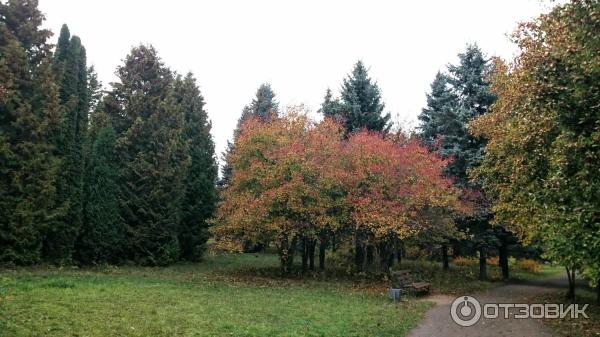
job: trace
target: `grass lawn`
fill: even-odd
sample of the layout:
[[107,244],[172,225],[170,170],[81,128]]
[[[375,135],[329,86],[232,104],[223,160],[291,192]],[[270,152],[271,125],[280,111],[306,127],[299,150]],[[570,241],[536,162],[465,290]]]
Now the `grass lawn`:
[[246,336],[404,336],[411,327],[415,326],[429,306],[427,302],[405,301],[397,305],[390,303],[383,293],[385,288],[374,290],[351,281],[324,282],[318,279],[278,279],[257,274],[255,270],[277,270],[277,260],[274,256],[245,254],[209,256],[205,262],[161,268],[130,267],[98,269],[60,269],[47,267],[0,269],[0,336]]

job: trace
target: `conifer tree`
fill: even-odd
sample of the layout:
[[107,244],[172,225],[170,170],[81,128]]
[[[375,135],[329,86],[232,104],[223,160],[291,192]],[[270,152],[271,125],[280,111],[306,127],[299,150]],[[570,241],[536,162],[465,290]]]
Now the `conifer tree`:
[[56,145],[57,153],[61,159],[61,164],[57,188],[58,203],[64,206],[65,210],[64,217],[57,218],[53,225],[48,228],[44,243],[44,253],[49,260],[56,262],[70,261],[73,252],[76,238],[80,229],[82,220],[83,178],[84,160],[84,144],[87,131],[89,103],[89,96],[86,59],[86,52],[77,36],[71,36],[67,26],[63,24],[54,57],[54,66],[58,75],[60,103],[64,106],[61,125],[60,136]]
[[458,103],[458,97],[448,83],[448,77],[439,71],[431,85],[431,93],[427,93],[427,107],[423,109],[421,113],[418,117],[421,123],[419,135],[422,140],[430,149],[435,150],[444,157],[452,155],[452,150],[455,139],[465,132],[465,125],[461,124],[457,117]]
[[362,129],[366,129],[372,131],[378,131],[387,132],[391,126],[390,121],[391,117],[389,113],[384,113],[384,104],[382,101],[379,86],[368,75],[368,71],[361,61],[357,61],[351,74],[344,80],[341,93],[342,113],[342,118],[345,122],[347,132],[354,132]]
[[342,106],[338,98],[334,98],[331,89],[328,88],[324,97],[324,100],[320,107],[319,112],[323,114],[325,117],[329,117],[338,120],[341,116],[342,110]]
[[211,126],[207,113],[204,109],[204,100],[193,76],[190,72],[185,78],[177,78],[174,90],[177,102],[183,111],[185,118],[185,125],[183,129],[183,137],[188,142],[190,162],[185,181],[186,194],[183,199],[181,224],[179,232],[179,240],[181,247],[181,254],[182,258],[193,261],[199,260],[205,248],[205,244],[208,239],[208,225],[207,221],[212,215],[216,206],[217,197],[216,184],[218,176],[218,170],[215,158],[214,143],[210,134]]
[[[431,86],[431,92],[427,97],[427,107],[419,114],[420,126],[420,136],[425,143],[444,158],[452,159],[446,170],[459,187],[480,190],[482,186],[476,181],[469,180],[467,173],[472,168],[476,167],[482,159],[485,146],[485,140],[469,134],[467,124],[476,117],[485,114],[495,99],[487,79],[490,69],[490,64],[477,45],[468,45],[464,53],[459,54],[459,63],[455,65],[449,65],[447,74],[438,73]],[[471,243],[478,249],[480,258],[480,278],[486,278],[486,255],[488,250],[506,241],[498,239],[508,234],[500,228],[493,228],[488,224],[492,216],[487,201],[482,198],[473,216],[458,220],[459,227],[474,235]],[[504,247],[498,247],[504,252]],[[507,258],[501,261],[507,263]],[[502,269],[508,269],[506,264]]]
[[116,154],[116,146],[117,136],[105,113],[97,113],[94,119],[93,128],[90,133],[91,145],[84,186],[85,206],[83,212],[83,224],[77,244],[77,258],[79,262],[84,264],[115,263],[121,262],[125,244],[125,228],[119,220],[118,195],[119,190],[118,181],[118,158]]
[[187,144],[183,137],[184,115],[172,87],[173,77],[171,72],[163,63],[153,47],[142,45],[134,48],[117,71],[119,82],[112,84],[113,89],[105,99],[103,105],[118,135],[117,144],[117,155],[121,162],[119,182],[119,204],[122,222],[127,229],[127,257],[138,263],[146,265],[163,265],[171,263],[179,259],[180,251],[178,236],[180,225],[182,201],[185,195],[184,181],[189,159]]
[[11,0],[5,3],[0,1],[0,215],[0,262],[9,262],[19,264],[28,264],[38,262],[41,258],[43,234],[61,212],[56,201],[56,180],[60,162],[52,145],[53,140],[57,140],[61,117],[61,109],[58,92],[51,66],[50,47],[46,40],[52,35],[49,31],[40,28],[44,18],[38,9],[38,0],[23,1]]

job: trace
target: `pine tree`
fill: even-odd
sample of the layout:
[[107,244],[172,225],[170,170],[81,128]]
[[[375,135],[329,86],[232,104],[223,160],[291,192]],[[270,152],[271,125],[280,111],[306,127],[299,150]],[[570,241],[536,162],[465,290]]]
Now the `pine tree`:
[[185,182],[186,193],[182,205],[182,216],[179,237],[182,258],[192,261],[196,261],[200,259],[205,248],[205,244],[208,239],[208,227],[207,220],[212,216],[216,206],[217,197],[216,184],[218,176],[218,170],[215,158],[214,142],[210,133],[211,126],[207,113],[204,109],[204,100],[194,78],[190,72],[184,79],[178,78],[175,82],[175,94],[177,101],[185,115],[185,125],[183,131],[183,138],[188,141],[190,162]]
[[228,142],[226,150],[222,155],[225,161],[225,162],[221,170],[222,176],[219,182],[219,186],[223,188],[228,185],[232,174],[232,169],[228,162],[228,156],[234,150],[235,142],[239,135],[241,125],[249,119],[254,117],[266,122],[270,121],[277,117],[279,113],[279,104],[275,97],[276,96],[269,83],[262,83],[258,89],[255,96],[252,100],[250,104],[245,106],[242,110],[241,116],[238,120],[236,128],[234,132],[233,142]]
[[99,113],[95,115],[93,128],[90,133],[92,141],[85,178],[85,205],[83,213],[83,224],[77,244],[77,258],[79,262],[84,264],[117,263],[121,262],[125,244],[125,228],[119,219],[118,194],[119,190],[118,181],[118,165],[119,159],[116,154],[116,146],[117,136],[105,113]]
[[54,219],[60,215],[62,210],[56,204],[56,182],[60,161],[51,142],[57,139],[61,117],[61,109],[58,92],[51,66],[50,55],[50,45],[46,42],[52,33],[40,28],[44,18],[40,11],[36,0],[24,1],[11,0],[6,3],[0,1],[0,215],[0,262],[27,264],[38,262],[41,258],[43,234]]
[[63,24],[54,57],[54,66],[58,75],[60,102],[64,107],[60,135],[56,148],[62,162],[57,187],[58,203],[65,206],[65,216],[57,219],[49,228],[44,241],[44,252],[47,259],[56,262],[68,262],[72,256],[76,239],[82,223],[82,202],[83,194],[84,144],[87,131],[89,103],[88,74],[86,62],[86,52],[79,38],[71,35],[67,26]]
[[125,64],[118,68],[119,82],[113,84],[113,89],[104,100],[103,107],[109,115],[118,135],[117,144],[117,154],[121,163],[119,181],[119,204],[122,220],[127,229],[127,257],[138,263],[146,265],[163,265],[171,263],[179,259],[180,251],[178,236],[180,225],[182,201],[185,195],[184,180],[189,160],[187,143],[183,137],[184,114],[178,103],[172,86],[173,76],[171,72],[161,61],[153,47],[144,45],[133,48],[125,60]]
[[390,121],[391,117],[389,113],[383,113],[385,107],[381,99],[380,89],[377,84],[368,76],[368,72],[361,60],[355,64],[352,73],[343,82],[341,94],[342,110],[342,118],[345,122],[347,132],[354,132],[363,129],[374,131],[388,132],[391,126]]

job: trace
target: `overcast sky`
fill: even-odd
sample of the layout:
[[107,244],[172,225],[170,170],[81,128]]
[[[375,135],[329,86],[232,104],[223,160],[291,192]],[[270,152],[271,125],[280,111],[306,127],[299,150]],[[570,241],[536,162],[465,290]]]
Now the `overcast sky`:
[[425,95],[436,72],[444,68],[447,63],[456,61],[456,54],[464,50],[467,43],[477,42],[487,55],[498,55],[508,59],[516,50],[507,37],[519,22],[530,19],[548,10],[549,5],[538,0],[404,1],[251,0],[192,1],[188,0],[40,0],[40,8],[47,16],[46,26],[57,34],[62,24],[67,23],[72,33],[80,37],[87,50],[88,62],[96,67],[100,78],[105,85],[115,80],[114,72],[132,46],[142,43],[153,44],[168,67],[182,73],[192,71],[198,80],[213,127],[212,132],[220,155],[232,133],[242,109],[250,100],[261,83],[270,82],[282,106],[303,103],[313,111],[317,110],[327,87],[338,93],[343,78],[350,72],[354,63],[360,58],[370,69],[370,74],[380,85],[387,110],[400,122],[416,125],[416,117],[425,103]]

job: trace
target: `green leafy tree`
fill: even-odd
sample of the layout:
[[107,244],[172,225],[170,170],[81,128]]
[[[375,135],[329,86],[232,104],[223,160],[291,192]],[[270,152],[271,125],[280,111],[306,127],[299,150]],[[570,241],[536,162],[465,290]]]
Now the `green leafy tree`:
[[180,255],[180,246],[178,238],[181,218],[181,206],[185,193],[184,183],[189,160],[187,144],[183,136],[184,114],[178,102],[172,85],[173,77],[171,72],[163,63],[153,47],[141,45],[132,49],[122,65],[116,70],[120,81],[112,84],[113,89],[104,100],[103,107],[112,119],[112,123],[118,135],[117,144],[117,154],[121,162],[119,178],[119,204],[122,220],[127,229],[127,257],[138,263],[146,265],[165,265],[178,260]]
[[214,143],[210,134],[211,126],[207,113],[204,109],[204,100],[192,74],[188,74],[187,77],[176,79],[174,91],[177,102],[183,111],[185,118],[185,125],[183,131],[183,138],[188,141],[190,162],[185,183],[186,194],[183,200],[181,225],[179,233],[179,241],[181,245],[181,254],[184,259],[195,261],[200,259],[205,249],[205,244],[208,239],[208,225],[207,221],[213,214],[216,207],[217,197],[216,185],[218,176],[218,170],[215,158]]
[[389,113],[384,113],[384,103],[382,102],[380,90],[377,84],[369,77],[368,72],[362,61],[357,61],[352,72],[343,82],[341,93],[341,101],[342,105],[341,112],[341,118],[345,121],[345,125],[347,132],[353,132],[365,129],[372,131],[379,131],[388,132],[391,126],[390,121],[391,117]]
[[67,26],[63,24],[54,57],[54,64],[58,77],[60,102],[64,106],[60,134],[56,146],[58,154],[62,160],[57,188],[58,203],[64,205],[65,209],[64,217],[57,218],[46,234],[44,244],[44,254],[50,261],[61,262],[70,261],[73,253],[75,242],[82,223],[82,214],[84,155],[84,147],[87,130],[89,106],[88,72],[86,62],[86,52],[79,38],[71,35]]
[[61,120],[61,109],[58,90],[51,67],[50,46],[47,41],[51,34],[48,30],[41,29],[44,18],[40,11],[36,0],[26,1],[11,0],[7,2],[0,2],[0,215],[0,261],[21,264],[37,263],[41,258],[43,234],[47,229],[62,212],[56,200],[56,181],[60,162],[51,141],[57,139]]
[[598,146],[600,118],[598,107],[600,103],[600,61],[597,56],[600,45],[599,27],[600,5],[598,1],[574,0],[554,8],[550,13],[519,27],[514,36],[521,52],[509,66],[498,60],[493,83],[500,100],[493,105],[491,113],[472,122],[473,134],[489,138],[484,161],[475,173],[494,202],[495,221],[504,223],[525,242],[540,241],[548,258],[566,266],[569,273],[570,286],[569,297],[574,298],[576,270],[583,271],[596,280],[600,274],[600,228],[599,203],[600,180],[598,176],[600,157]]

